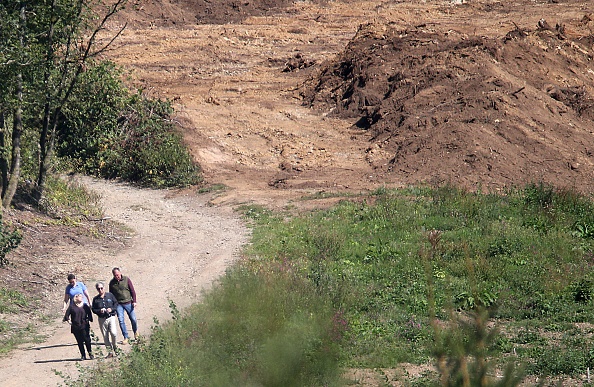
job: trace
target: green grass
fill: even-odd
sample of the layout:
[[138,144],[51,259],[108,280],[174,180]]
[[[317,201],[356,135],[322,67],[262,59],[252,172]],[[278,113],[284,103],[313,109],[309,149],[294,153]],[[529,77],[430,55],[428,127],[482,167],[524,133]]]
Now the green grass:
[[191,386],[302,386],[339,385],[337,337],[341,334],[340,325],[336,325],[331,306],[306,282],[292,275],[278,276],[267,273],[252,273],[241,268],[235,268],[226,275],[215,289],[207,294],[203,303],[194,306],[183,317],[172,302],[173,321],[162,326],[155,323],[149,343],[143,342],[135,346],[132,354],[123,360],[123,367],[119,372],[110,368],[95,376],[92,385],[112,385],[116,382],[128,385]]
[[[550,327],[554,322],[592,324],[594,316],[592,273],[594,245],[592,235],[582,231],[593,226],[593,204],[589,199],[568,191],[557,190],[543,184],[535,184],[503,195],[468,193],[448,186],[435,189],[421,188],[381,192],[374,205],[344,201],[332,209],[289,219],[253,209],[245,213],[254,221],[253,242],[247,250],[251,265],[264,267],[287,261],[332,302],[335,308],[343,311],[349,328],[343,344],[342,365],[353,367],[393,367],[400,362],[418,363],[430,360],[434,336],[430,325],[428,291],[428,275],[434,290],[437,317],[446,320],[449,308],[462,311],[482,306],[489,307],[492,319],[501,323],[527,321]],[[544,353],[554,345],[575,354],[584,352],[584,343],[549,343],[544,332],[539,332],[543,340],[528,344],[535,349],[521,354],[520,359],[532,364],[545,361]],[[547,367],[548,361],[537,372],[559,375],[561,368],[569,375],[577,375],[583,367]],[[425,268],[423,259],[433,248],[428,238],[430,230],[438,230],[440,238]],[[514,349],[513,345],[496,347],[495,357],[506,358]],[[562,332],[567,328],[561,325],[555,332]]]
[[209,185],[199,188],[197,191],[198,194],[203,194],[215,192],[223,192],[227,190],[228,188],[226,185],[222,184],[211,184],[213,185]]
[[6,314],[7,313],[16,313],[22,308],[27,307],[30,303],[26,296],[19,292],[15,290],[4,288],[0,288],[0,313]]
[[[375,192],[373,205],[345,200],[331,209],[296,216],[271,212],[261,207],[244,207],[243,212],[253,225],[252,242],[245,250],[245,259],[226,274],[221,283],[184,317],[156,329],[146,350],[142,346],[117,378],[130,374],[148,375],[155,384],[231,385],[331,385],[345,382],[338,377],[340,367],[380,369],[397,367],[399,363],[421,364],[441,360],[442,385],[462,385],[466,377],[474,385],[483,385],[489,369],[503,369],[510,361],[524,365],[528,374],[578,378],[594,365],[594,347],[590,342],[594,327],[594,278],[591,270],[594,262],[594,205],[589,198],[538,183],[502,195],[470,193],[448,186],[436,188],[419,187]],[[511,378],[507,385],[515,385],[517,379]],[[435,379],[425,385],[439,384]]]
[[[22,293],[16,290],[3,287],[0,290],[0,313],[3,317],[0,317],[0,355],[6,354],[18,345],[26,342],[37,341],[39,337],[33,324],[28,324],[25,326],[17,326],[21,324],[10,323],[10,315],[16,316],[13,319],[21,319],[23,315],[29,313],[35,309],[36,303],[31,299]],[[19,313],[21,317],[16,317]]]
[[45,196],[40,203],[40,208],[46,213],[56,219],[59,219],[61,224],[75,226],[79,225],[82,220],[95,219],[100,219],[102,216],[102,210],[99,195],[85,188],[85,186],[73,179],[68,177],[62,178],[55,176],[49,176],[47,183],[47,191]]

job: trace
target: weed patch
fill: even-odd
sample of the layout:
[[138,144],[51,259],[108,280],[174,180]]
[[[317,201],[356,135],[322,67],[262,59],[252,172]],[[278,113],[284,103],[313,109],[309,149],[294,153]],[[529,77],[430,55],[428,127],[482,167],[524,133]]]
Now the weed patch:
[[[594,310],[591,272],[593,239],[575,232],[575,224],[587,222],[592,206],[588,198],[538,185],[500,195],[470,193],[450,187],[376,191],[373,204],[344,201],[332,208],[296,216],[252,206],[241,209],[253,226],[252,243],[246,247],[244,260],[228,272],[202,302],[182,314],[172,306],[173,322],[155,326],[150,341],[138,346],[119,372],[97,381],[98,386],[118,381],[164,385],[337,385],[348,383],[340,377],[340,369],[396,369],[402,364],[424,366],[433,363],[437,372],[427,372],[415,377],[388,372],[390,379],[414,385],[470,386],[519,385],[522,375],[577,379],[592,366],[593,352],[588,343],[592,333]],[[502,377],[493,379],[492,370],[496,370]]]

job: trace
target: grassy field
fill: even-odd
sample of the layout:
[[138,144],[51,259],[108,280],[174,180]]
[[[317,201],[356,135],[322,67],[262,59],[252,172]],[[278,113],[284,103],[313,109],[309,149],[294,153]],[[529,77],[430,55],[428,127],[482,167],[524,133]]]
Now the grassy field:
[[401,363],[436,364],[438,372],[430,372],[418,379],[401,381],[407,385],[516,385],[524,374],[579,381],[594,364],[594,347],[590,341],[594,327],[594,280],[591,269],[594,262],[594,202],[572,191],[556,189],[544,184],[533,184],[501,195],[470,193],[451,187],[381,190],[364,197],[348,198],[329,210],[310,212],[295,216],[250,206],[242,210],[253,226],[253,242],[246,248],[243,260],[229,271],[206,296],[204,302],[181,314],[172,303],[173,321],[163,325],[155,324],[153,336],[122,361],[122,370],[100,375],[88,375],[96,386],[113,383],[114,379],[135,385],[274,386],[327,386],[352,384],[342,377],[344,368],[392,368]]

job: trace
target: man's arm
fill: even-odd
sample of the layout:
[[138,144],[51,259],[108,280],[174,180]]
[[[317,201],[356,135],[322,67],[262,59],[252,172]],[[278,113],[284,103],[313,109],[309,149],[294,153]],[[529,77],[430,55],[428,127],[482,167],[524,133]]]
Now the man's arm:
[[132,298],[132,303],[135,304],[137,303],[136,298],[136,293],[131,279],[128,276],[128,285]]
[[116,298],[112,293],[108,293],[109,296],[113,303],[113,307],[112,312],[115,311],[118,305],[118,302]]
[[83,294],[86,297],[87,301],[87,305],[91,306],[92,301],[88,292],[88,289],[86,285],[81,281],[77,284],[79,284],[82,290]]
[[65,312],[67,309],[69,305],[69,300],[70,298],[68,292],[66,291],[64,298],[64,302],[63,311]]
[[92,301],[89,294],[87,289],[85,288],[83,292],[86,297],[88,301],[88,305],[90,306],[92,302]]
[[101,307],[99,304],[98,300],[95,298],[93,298],[92,302],[91,311],[96,314],[99,315],[101,314]]

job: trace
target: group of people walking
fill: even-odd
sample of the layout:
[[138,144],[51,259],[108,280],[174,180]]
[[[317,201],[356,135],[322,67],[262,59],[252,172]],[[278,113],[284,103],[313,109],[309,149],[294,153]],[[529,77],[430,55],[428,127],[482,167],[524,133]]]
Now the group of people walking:
[[67,278],[69,283],[65,289],[64,302],[64,322],[70,322],[71,332],[76,339],[81,356],[81,360],[94,359],[91,346],[90,325],[93,320],[93,314],[97,315],[100,329],[108,352],[107,359],[117,355],[117,328],[118,322],[123,336],[122,345],[128,344],[130,339],[125,320],[125,315],[128,315],[132,328],[134,339],[138,340],[138,327],[135,313],[136,301],[136,293],[131,279],[123,275],[117,266],[112,271],[113,277],[109,283],[107,292],[103,282],[98,282],[94,285],[98,293],[91,301],[86,285],[81,281],[77,281],[75,274],[69,274]]

